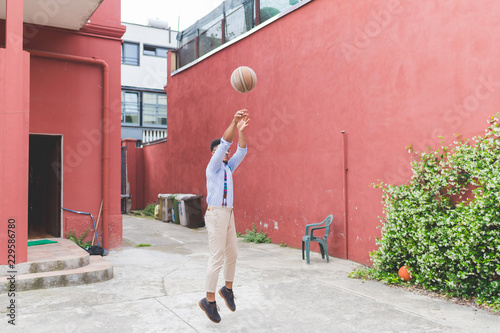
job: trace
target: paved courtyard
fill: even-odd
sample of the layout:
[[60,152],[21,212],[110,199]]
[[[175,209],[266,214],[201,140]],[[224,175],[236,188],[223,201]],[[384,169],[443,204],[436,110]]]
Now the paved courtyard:
[[[106,282],[88,285],[21,292],[17,294],[18,311],[15,328],[9,325],[6,308],[8,300],[7,295],[0,295],[0,332],[200,332],[482,332],[500,332],[500,315],[493,315],[483,311],[395,288],[380,283],[347,278],[348,273],[358,266],[354,262],[332,258],[328,265],[318,253],[312,253],[310,266],[301,259],[301,250],[270,244],[249,244],[239,240],[239,258],[235,282],[236,312],[230,312],[221,299],[217,298],[222,319],[220,324],[211,323],[196,304],[204,295],[204,278],[207,260],[207,236],[205,228],[192,229],[147,218],[123,216],[123,250],[112,251],[105,258],[114,264],[114,278]],[[142,243],[152,247],[135,247]]]

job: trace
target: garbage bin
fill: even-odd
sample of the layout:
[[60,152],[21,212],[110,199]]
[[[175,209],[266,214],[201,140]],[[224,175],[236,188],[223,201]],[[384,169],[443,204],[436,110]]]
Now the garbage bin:
[[183,201],[183,210],[186,220],[186,227],[191,228],[196,228],[203,227],[205,224],[202,214],[201,209],[201,199],[204,196],[198,195],[192,195],[188,196],[185,196],[182,201]]
[[172,206],[172,199],[169,198],[173,195],[171,194],[159,194],[158,196],[158,200],[160,208],[159,215],[158,219],[164,222],[172,222],[172,214],[171,210]]
[[186,217],[185,208],[184,198],[188,198],[190,196],[188,195],[182,195],[184,196],[179,196],[176,198],[178,203],[178,209],[179,215],[178,213],[179,218],[179,222],[181,226],[187,226],[187,221]]
[[155,217],[156,219],[161,221],[162,219],[162,211],[163,201],[160,197],[160,193],[158,196],[158,203],[155,207]]
[[189,195],[187,194],[174,194],[168,197],[171,202],[170,210],[172,214],[172,222],[176,224],[180,224],[180,222],[179,201],[181,201],[184,196]]
[[175,223],[176,217],[177,216],[175,212],[177,210],[177,214],[178,214],[178,210],[177,209],[174,209],[177,205],[176,199],[175,201],[176,195],[174,194],[169,194],[167,198],[167,204],[166,208],[167,220],[168,222]]

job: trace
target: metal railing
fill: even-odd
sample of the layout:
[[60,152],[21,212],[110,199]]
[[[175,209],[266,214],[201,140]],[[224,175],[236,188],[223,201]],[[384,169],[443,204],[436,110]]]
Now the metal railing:
[[303,0],[249,0],[244,2],[238,7],[228,13],[224,12],[220,15],[220,20],[211,23],[196,30],[196,36],[185,43],[174,52],[176,56],[172,70],[181,68],[228,42],[235,39],[253,28],[297,4]]
[[143,144],[161,139],[163,139],[167,137],[167,130],[143,130],[143,137],[142,142]]

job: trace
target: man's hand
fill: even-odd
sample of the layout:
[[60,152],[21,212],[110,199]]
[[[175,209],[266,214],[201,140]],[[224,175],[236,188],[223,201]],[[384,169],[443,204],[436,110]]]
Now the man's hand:
[[237,126],[239,137],[238,145],[242,148],[246,148],[247,146],[245,132],[245,130],[249,123],[250,117],[249,119],[248,113],[245,113],[245,114],[240,120],[237,124]]
[[[244,130],[248,124],[248,114],[246,109],[242,109],[242,110],[237,111],[234,116],[234,117],[229,126],[224,133],[223,138],[224,140],[228,142],[232,142],[237,130],[239,131],[241,138],[241,134],[242,136],[244,132],[240,131],[240,127]],[[240,147],[242,147],[243,148],[244,147],[240,145]],[[238,124],[242,124],[241,126]]]
[[247,113],[246,115],[241,118],[241,119],[237,124],[237,128],[241,136],[241,133],[243,133],[247,126],[248,126],[250,118],[249,118]]
[[234,116],[233,122],[236,124],[238,124],[244,117],[248,117],[248,114],[246,109],[242,109],[242,110],[237,111]]

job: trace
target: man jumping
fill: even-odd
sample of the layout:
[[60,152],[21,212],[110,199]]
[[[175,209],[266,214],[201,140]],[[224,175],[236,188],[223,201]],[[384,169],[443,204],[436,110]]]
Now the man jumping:
[[[235,311],[236,307],[232,288],[234,279],[237,256],[237,239],[235,227],[233,208],[233,180],[232,175],[247,153],[245,130],[249,123],[248,111],[244,109],[236,112],[231,123],[224,133],[222,138],[213,140],[210,147],[212,156],[206,170],[207,184],[207,201],[208,207],[205,215],[205,219],[209,241],[209,254],[208,267],[206,275],[206,297],[197,303],[212,322],[219,323],[221,318],[218,312],[215,297],[215,293],[220,270],[224,265],[225,286],[220,289],[219,293],[231,311]],[[230,147],[235,135],[238,130],[238,145],[235,154],[230,158]]]

